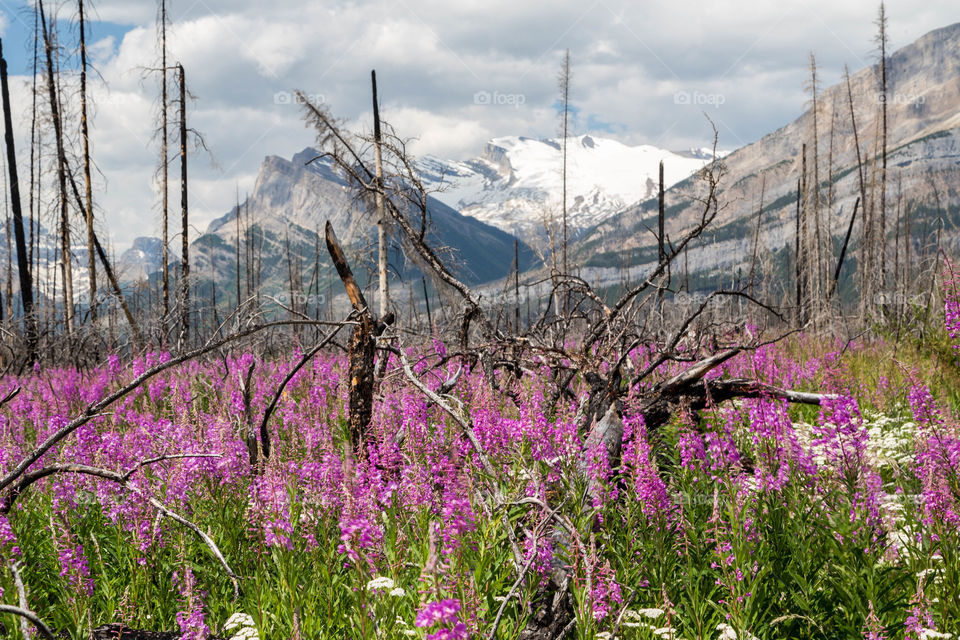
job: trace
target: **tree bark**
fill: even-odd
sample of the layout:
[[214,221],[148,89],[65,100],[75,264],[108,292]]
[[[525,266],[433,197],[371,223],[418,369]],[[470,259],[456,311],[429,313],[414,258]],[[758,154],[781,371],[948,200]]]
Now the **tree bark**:
[[374,139],[376,191],[375,196],[377,211],[379,292],[379,309],[381,317],[388,312],[389,304],[388,271],[388,259],[386,226],[387,222],[384,206],[382,154],[381,121],[380,123],[376,75],[375,70],[371,70],[371,74],[374,130]]
[[185,73],[183,66],[179,63],[177,67],[179,80],[180,102],[180,157],[181,179],[181,279],[181,325],[184,344],[189,344],[191,315],[190,309],[189,231],[188,226],[188,172],[187,147],[186,96]]
[[16,157],[8,82],[7,64],[2,52],[2,40],[0,40],[0,88],[4,118],[4,133],[7,156],[10,200],[17,254],[17,264],[22,308],[23,308],[28,363],[35,360],[38,335],[34,310],[32,277],[25,239]]
[[52,26],[48,27],[42,0],[38,0],[41,24],[44,37],[47,74],[48,95],[55,138],[57,158],[57,171],[59,192],[61,268],[61,273],[63,280],[66,329],[68,334],[72,334],[74,327],[74,303],[72,269],[72,259],[66,178],[66,165],[67,161],[65,153],[58,95],[53,58]]
[[393,320],[392,314],[388,313],[379,322],[375,322],[362,292],[356,281],[335,234],[331,223],[327,221],[325,227],[325,237],[328,252],[342,282],[359,321],[352,332],[348,345],[349,371],[349,384],[348,407],[351,440],[355,451],[359,448],[372,415],[373,397],[375,382],[375,370],[376,338]]
[[237,300],[236,309],[239,309],[242,300],[241,277],[240,235],[240,214],[241,210],[239,200],[239,195],[237,190],[236,207],[236,222],[235,226],[236,230],[235,247],[236,258],[235,262],[236,268],[236,298]]
[[813,269],[808,269],[810,283],[809,294],[813,314],[818,322],[822,304],[823,238],[821,227],[821,199],[819,169],[818,80],[815,57],[811,52],[810,60],[812,107],[812,123],[813,127],[812,142],[812,188],[810,192],[812,202],[813,226],[812,231],[814,248],[809,254],[815,264]]
[[166,0],[161,0],[161,13],[160,17],[161,33],[161,178],[162,200],[162,311],[163,318],[169,317],[169,259],[168,212],[169,208],[168,197],[168,104],[166,40],[166,27],[167,21]]
[[860,198],[858,197],[855,203],[854,209],[851,218],[841,250],[831,288],[831,296],[837,288],[841,271],[848,247],[857,214],[857,210],[860,204]]
[[80,77],[81,133],[83,141],[83,164],[85,191],[85,216],[88,256],[89,298],[90,319],[92,323],[96,323],[97,315],[97,293],[96,260],[94,254],[94,213],[92,201],[92,189],[87,100],[87,61],[84,12],[84,0],[78,0],[80,51],[81,60]]
[[885,4],[881,2],[877,21],[878,29],[877,39],[880,49],[880,88],[882,120],[881,149],[879,233],[878,243],[879,281],[881,289],[886,286],[886,188],[888,163],[887,110],[887,80],[886,47],[888,39],[887,32],[887,20],[885,12]]

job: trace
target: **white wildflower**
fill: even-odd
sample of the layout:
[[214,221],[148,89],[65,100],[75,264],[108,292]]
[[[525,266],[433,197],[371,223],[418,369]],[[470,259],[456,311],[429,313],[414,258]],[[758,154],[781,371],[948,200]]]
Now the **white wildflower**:
[[734,629],[729,625],[724,623],[720,623],[716,628],[720,633],[719,640],[737,640],[737,635]]
[[379,576],[367,582],[366,589],[370,591],[389,590],[394,588],[395,583],[390,577]]
[[256,625],[252,617],[247,614],[242,612],[238,612],[230,616],[223,627],[224,632],[228,632],[235,629],[251,628],[255,629]]
[[664,627],[660,628],[656,628],[653,632],[656,636],[670,640],[674,639],[674,631],[672,627]]
[[929,629],[922,629],[919,636],[920,640],[945,639],[949,639],[953,637],[950,633],[939,632],[935,630]]
[[396,587],[390,590],[389,595],[393,597],[404,597],[406,594],[405,590],[401,587]]
[[651,619],[655,619],[660,617],[665,613],[663,609],[657,608],[644,608],[636,611],[635,614]]
[[600,632],[595,635],[596,640],[610,640],[611,636],[611,633],[607,632]]
[[932,573],[936,579],[938,568],[927,568],[929,569],[924,569],[918,572],[916,575],[918,582],[926,582],[927,579]]
[[228,640],[259,640],[260,638],[259,633],[256,628],[250,627],[243,627]]

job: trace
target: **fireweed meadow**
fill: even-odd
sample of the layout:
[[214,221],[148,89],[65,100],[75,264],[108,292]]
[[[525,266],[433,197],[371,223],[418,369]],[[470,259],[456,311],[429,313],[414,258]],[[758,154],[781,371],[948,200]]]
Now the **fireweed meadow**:
[[[262,362],[250,354],[182,365],[159,374],[85,424],[30,468],[74,465],[4,497],[0,519],[0,603],[17,606],[19,577],[26,588],[24,604],[62,637],[82,638],[104,623],[181,633],[183,638],[516,638],[525,626],[539,587],[560,565],[567,570],[573,615],[568,638],[949,638],[960,634],[960,382],[953,345],[960,344],[960,308],[948,282],[945,320],[920,341],[872,339],[846,344],[798,336],[742,353],[709,373],[709,378],[748,377],[782,388],[830,394],[818,407],[764,397],[719,403],[696,413],[681,411],[664,426],[649,431],[634,406],[641,389],[626,378],[621,463],[611,466],[604,446],[587,445],[577,427],[578,400],[562,400],[555,412],[545,410],[551,392],[546,369],[527,372],[514,386],[515,400],[494,390],[479,369],[464,371],[446,398],[469,418],[481,455],[460,424],[405,377],[397,354],[391,355],[363,444],[348,456],[346,358],[335,351],[320,355],[291,379],[269,424],[271,455],[252,468],[242,430],[263,413],[294,360]],[[21,388],[0,410],[0,472],[6,474],[49,434],[168,355],[155,353],[126,365],[114,357],[94,371],[36,368],[28,375],[0,379],[0,399]],[[461,367],[440,342],[404,352],[415,374],[434,392]],[[643,370],[653,351],[641,346],[630,352],[625,372]],[[22,638],[19,618],[0,613],[0,637]],[[169,514],[194,522],[222,554],[222,563],[202,537]],[[113,478],[76,471],[78,465],[114,472]],[[672,362],[657,375],[667,377],[684,366]]]

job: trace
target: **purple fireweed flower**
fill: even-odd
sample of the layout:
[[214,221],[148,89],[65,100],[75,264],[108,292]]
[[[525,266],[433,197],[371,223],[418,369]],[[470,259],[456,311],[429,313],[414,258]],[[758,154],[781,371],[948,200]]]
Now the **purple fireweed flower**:
[[55,541],[60,569],[59,573],[60,577],[66,577],[71,587],[78,593],[88,597],[93,596],[94,585],[90,572],[87,558],[82,544],[75,543],[73,537],[69,531],[63,530],[61,534]]
[[450,626],[456,624],[458,620],[457,615],[461,607],[461,603],[456,599],[446,599],[425,604],[418,612],[415,619],[415,626],[419,628],[430,628],[437,624],[445,626]]
[[741,463],[741,457],[733,436],[735,425],[739,418],[739,414],[731,407],[724,414],[724,421],[722,425],[704,434],[707,458],[709,462],[709,470],[712,476],[716,480],[731,470],[738,469]]
[[444,502],[442,513],[443,527],[443,553],[450,553],[459,548],[462,537],[476,528],[475,517],[469,499],[462,497],[458,497],[452,492],[448,492],[448,496]]
[[764,398],[753,400],[744,400],[744,406],[757,460],[754,477],[760,491],[780,492],[790,480],[794,472],[801,472],[811,477],[816,471],[816,465],[811,454],[801,446],[796,432],[790,420],[785,403]]
[[551,572],[553,560],[553,541],[548,535],[542,534],[536,539],[529,535],[525,538],[523,556],[524,563],[529,562],[533,559],[530,565],[530,571],[540,576],[541,580],[547,578]]
[[676,507],[671,499],[666,485],[652,460],[652,454],[642,414],[624,415],[624,428],[622,458],[622,465],[632,485],[636,499],[641,505],[641,511],[651,522],[663,516],[671,520]]
[[340,521],[341,536],[340,537],[341,543],[338,547],[338,553],[345,554],[354,564],[359,564],[361,558],[365,559],[371,570],[375,569],[371,557],[378,547],[383,535],[382,530],[366,517],[356,517]]
[[5,515],[0,514],[0,547],[1,555],[9,557],[16,558],[21,555],[21,551],[17,544],[17,540],[8,519]]
[[196,582],[193,574],[189,567],[185,567],[181,573],[175,572],[172,578],[181,596],[183,609],[176,614],[176,619],[181,635],[181,640],[207,640],[211,632],[205,621],[204,606],[199,594],[196,589]]
[[866,455],[869,438],[861,417],[856,400],[849,396],[841,395],[823,400],[818,424],[813,428],[817,436],[812,444],[834,470],[837,478],[846,486],[846,494],[851,496],[850,521],[855,523],[858,513],[863,513],[871,526],[875,538],[881,534],[882,522],[880,511],[880,501],[883,495],[882,480],[872,468]]
[[623,600],[620,586],[615,579],[614,573],[608,565],[604,565],[593,575],[593,587],[590,594],[594,619],[598,621],[603,619],[616,611],[616,605],[622,604]]
[[905,622],[905,640],[926,640],[927,635],[926,632],[936,630],[935,622],[932,614],[929,608],[929,602],[924,593],[922,581],[917,584],[917,590],[915,594],[911,599],[911,606],[908,612],[908,616]]
[[914,382],[908,395],[913,415],[919,426],[917,437],[916,454],[913,469],[914,473],[921,482],[925,524],[930,524],[935,520],[946,523],[954,528],[960,528],[960,454],[960,434],[955,425],[948,424],[937,407],[932,395],[926,385]]
[[604,442],[598,441],[586,449],[587,467],[587,472],[590,482],[591,503],[594,509],[599,509],[608,502],[616,500],[618,493],[616,484],[613,480],[614,472],[610,465],[608,451]]
[[470,636],[467,626],[462,622],[458,622],[450,628],[443,628],[433,633],[427,634],[426,639],[429,640],[467,640]]
[[863,629],[863,640],[887,640],[883,626],[876,614],[873,603],[869,602],[869,613],[865,621]]
[[940,424],[942,420],[931,393],[927,386],[918,382],[915,382],[908,393],[908,399],[914,418],[922,428],[929,428]]
[[680,430],[679,439],[677,444],[680,454],[681,467],[688,470],[698,471],[702,470],[704,461],[706,457],[706,452],[703,439],[695,429],[685,424]]

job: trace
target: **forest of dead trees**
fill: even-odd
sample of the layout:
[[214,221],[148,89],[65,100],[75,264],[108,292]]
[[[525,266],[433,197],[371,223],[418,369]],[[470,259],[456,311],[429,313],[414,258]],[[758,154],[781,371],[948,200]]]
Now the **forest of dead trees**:
[[[313,251],[291,247],[290,239],[266,241],[255,212],[237,199],[231,282],[191,270],[188,157],[204,141],[188,124],[190,99],[185,68],[168,49],[168,6],[160,0],[157,9],[157,67],[144,70],[146,79],[157,86],[157,187],[162,259],[160,272],[132,286],[115,270],[104,213],[97,205],[88,82],[97,77],[87,56],[87,13],[84,0],[56,5],[38,0],[33,7],[34,30],[29,119],[23,122],[10,103],[6,63],[3,72],[6,189],[4,215],[7,264],[1,265],[0,320],[4,337],[1,357],[5,367],[21,368],[35,359],[95,361],[105,353],[160,348],[183,350],[255,320],[333,320],[337,312],[332,282],[321,277],[328,259],[318,227]],[[760,245],[766,182],[760,189],[747,278],[723,278],[709,288],[691,284],[686,254],[708,240],[707,226],[723,207],[722,162],[710,168],[718,188],[702,181],[715,212],[701,230],[694,224],[683,247],[666,236],[662,168],[657,232],[657,261],[650,269],[657,291],[655,316],[661,333],[690,309],[670,309],[677,293],[715,300],[703,313],[722,321],[741,314],[743,298],[720,305],[710,291],[747,296],[772,312],[763,318],[784,327],[822,329],[839,320],[861,327],[931,312],[937,287],[923,283],[941,270],[940,253],[925,240],[941,233],[944,223],[936,176],[928,178],[936,203],[923,203],[938,219],[911,220],[918,206],[888,168],[887,101],[888,25],[882,3],[876,22],[876,131],[862,131],[857,103],[874,98],[854,94],[846,72],[846,101],[823,101],[815,56],[811,52],[808,81],[810,128],[798,157],[793,238],[787,270],[769,264]],[[402,138],[380,119],[376,75],[372,75],[374,118],[371,132],[350,144],[329,113],[320,140],[355,187],[378,239],[374,257],[361,264],[378,290],[379,316],[392,312],[404,329],[424,336],[445,329],[457,334],[471,320],[450,309],[458,291],[422,253],[426,249],[441,264],[441,247],[426,247],[427,197]],[[488,287],[498,293],[495,326],[519,334],[562,323],[565,335],[577,335],[586,325],[578,321],[637,285],[632,281],[593,290],[577,275],[575,238],[568,234],[566,189],[567,165],[564,146],[562,209],[545,222],[548,245],[541,253],[541,268]],[[834,190],[835,154],[844,134],[855,150],[858,199],[852,211],[837,208]],[[387,244],[401,245],[425,275],[419,282],[398,282],[391,298]],[[285,267],[288,291],[283,303],[263,292],[264,253]],[[560,130],[565,141],[570,131],[571,56],[565,52],[559,76]],[[308,122],[318,123],[319,108],[300,97]],[[400,217],[420,233],[416,242],[403,233]],[[922,310],[914,308],[918,293],[932,292]],[[15,149],[15,139],[29,139],[29,149]],[[178,261],[170,243],[180,241]]]

